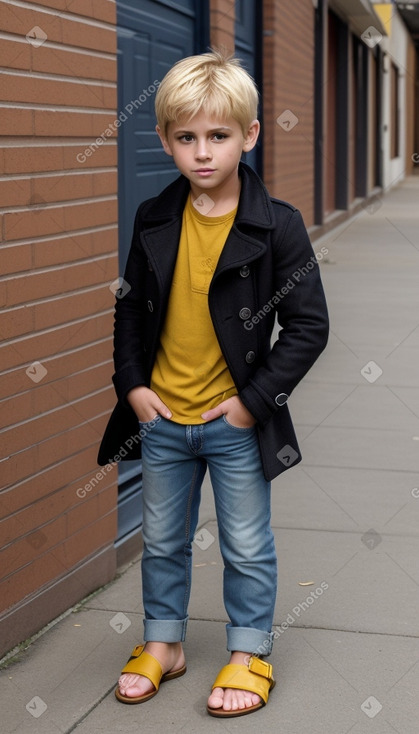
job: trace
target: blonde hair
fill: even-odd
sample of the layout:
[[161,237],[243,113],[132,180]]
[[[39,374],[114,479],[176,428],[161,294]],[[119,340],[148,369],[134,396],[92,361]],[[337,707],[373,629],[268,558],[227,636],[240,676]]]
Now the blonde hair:
[[174,64],[164,77],[156,94],[155,107],[157,122],[162,132],[166,136],[168,123],[173,122],[179,123],[182,118],[191,119],[203,109],[208,116],[225,120],[232,117],[239,123],[245,136],[252,121],[257,118],[258,94],[254,80],[240,64],[240,60],[219,50],[213,50],[208,53],[187,57]]

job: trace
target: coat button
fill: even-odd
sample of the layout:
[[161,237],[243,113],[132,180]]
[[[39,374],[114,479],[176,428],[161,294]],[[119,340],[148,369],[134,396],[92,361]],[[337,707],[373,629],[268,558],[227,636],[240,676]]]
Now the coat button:
[[253,363],[256,357],[256,355],[254,351],[249,351],[246,355],[245,359],[248,364],[249,364]]
[[275,402],[278,406],[282,406],[285,405],[288,399],[288,395],[284,393],[279,393],[275,398]]
[[148,300],[147,304],[149,312],[153,312],[153,304],[151,300]]
[[248,277],[250,274],[250,268],[246,265],[240,269],[240,276],[244,278]]
[[240,319],[244,320],[248,320],[250,318],[251,314],[251,310],[248,308],[243,308],[239,311],[239,315]]

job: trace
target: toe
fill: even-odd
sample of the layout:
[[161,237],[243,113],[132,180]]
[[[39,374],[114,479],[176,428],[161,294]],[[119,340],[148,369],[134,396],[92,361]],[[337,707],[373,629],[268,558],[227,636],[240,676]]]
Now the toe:
[[238,709],[236,692],[231,689],[225,689],[224,694],[223,708],[227,711],[235,710]]
[[260,703],[261,700],[259,696],[248,691],[236,689],[225,689],[224,698],[223,709],[234,711],[249,708]]
[[218,688],[214,688],[208,700],[208,706],[211,708],[220,708],[223,706],[224,692],[223,688],[216,687]]
[[208,700],[208,706],[213,709],[221,708],[226,711],[234,711],[249,708],[260,703],[261,699],[259,695],[243,690],[225,688],[227,689],[216,687],[218,688],[214,688]]
[[141,696],[153,691],[154,687],[150,680],[143,676],[132,674],[126,674],[121,676],[118,683],[120,693],[125,696],[132,698]]

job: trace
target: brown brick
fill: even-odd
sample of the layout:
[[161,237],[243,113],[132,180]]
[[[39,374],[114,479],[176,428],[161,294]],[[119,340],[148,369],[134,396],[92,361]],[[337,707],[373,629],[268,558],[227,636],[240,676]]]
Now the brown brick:
[[10,147],[4,148],[3,152],[4,158],[4,172],[7,174],[22,173],[41,172],[53,170],[63,169],[63,149],[52,145],[46,146],[38,146],[28,143],[28,146]]
[[[0,96],[11,108],[3,110],[1,133],[8,138],[0,151],[0,167],[8,177],[0,181],[0,203],[7,211],[0,212],[0,232],[6,243],[2,252],[2,272],[13,276],[0,281],[0,301],[5,307],[0,316],[2,368],[6,370],[0,389],[4,398],[0,405],[5,450],[10,450],[9,459],[2,464],[2,515],[9,515],[0,528],[7,541],[4,556],[7,576],[0,590],[4,606],[16,605],[30,593],[41,594],[80,562],[113,543],[116,532],[117,469],[102,477],[100,485],[84,498],[77,497],[77,489],[97,474],[97,448],[115,398],[111,382],[114,297],[108,285],[117,275],[117,202],[116,53],[116,4],[105,0],[41,0],[21,5],[1,4],[3,39],[0,49],[3,70]],[[25,370],[34,361],[41,361],[49,371],[40,383],[32,383]],[[48,37],[40,47],[24,37],[37,25]],[[77,159],[86,150],[94,154]],[[95,142],[103,134],[104,145]]]
[[3,4],[2,9],[2,27],[3,31],[21,36],[25,39],[26,35],[35,27],[39,27],[47,34],[49,42],[50,40],[60,41],[60,25],[58,15],[37,12],[36,9],[19,8],[8,4]]
[[[35,316],[33,308],[30,312],[27,308],[18,308],[8,312],[0,313],[0,331],[3,339],[9,339],[18,335],[32,332],[34,328]],[[19,347],[12,345],[12,349],[16,349],[19,354]]]
[[[36,359],[41,361],[46,357],[77,348],[108,337],[110,345],[114,310],[113,305],[104,314],[95,314],[95,318],[87,318],[79,322],[59,325],[51,331],[46,333],[36,334],[31,329],[25,338],[17,341],[8,343],[4,340],[2,348],[1,361],[3,369],[10,369],[17,366],[25,365],[25,367]],[[0,313],[1,327],[3,334],[11,315],[3,320]],[[18,309],[19,319],[26,309]],[[14,335],[14,329],[10,328],[10,338]],[[12,317],[16,318],[15,312]]]
[[0,49],[0,66],[7,69],[9,68],[18,69],[30,70],[31,66],[31,46],[25,39],[23,40],[9,39],[5,38],[1,40]]
[[[68,401],[73,400],[90,391],[87,387],[83,392],[83,384],[84,380],[89,384],[93,377],[89,374],[90,369],[98,383],[98,388],[111,384],[110,380],[113,367],[112,360],[112,348],[111,337],[94,344],[44,360],[48,371],[43,380],[37,384],[37,390],[31,389],[34,385],[27,383],[26,366],[20,366],[15,369],[4,374],[0,383],[0,411],[3,415],[10,408],[6,407],[11,401],[13,395],[13,403],[12,420],[5,422],[0,420],[0,426],[8,425],[12,422],[18,422],[23,419],[15,415],[37,415],[60,404],[59,397]],[[17,408],[20,397],[25,400],[25,405],[21,408]],[[55,396],[49,389],[49,385],[52,380],[54,384]],[[28,402],[28,388],[31,392],[31,400]],[[108,382],[103,382],[104,375],[108,375]]]
[[3,136],[29,136],[33,134],[33,111],[26,108],[2,108],[1,113],[1,132]]
[[106,144],[96,148],[93,155],[87,159],[83,166],[77,159],[77,155],[83,152],[87,146],[93,144],[93,137],[92,140],[63,147],[59,141],[56,145],[52,140],[48,146],[36,146],[28,142],[28,146],[3,148],[1,152],[3,159],[3,169],[6,174],[58,171],[74,169],[85,171],[96,167],[117,166],[117,152],[116,141],[111,141]]
[[54,206],[34,205],[31,209],[27,209],[17,212],[5,213],[4,218],[4,236],[7,241],[31,237],[39,237],[45,235],[108,224],[117,221],[117,203],[116,199],[105,201],[79,203],[66,206]]
[[[30,476],[15,488],[3,492],[0,508],[0,518],[6,517],[37,502],[41,499],[52,495],[56,492],[72,484],[75,486],[75,493],[81,484],[85,484],[89,477],[97,471],[97,446],[94,445],[79,452],[76,457],[72,456],[53,466],[46,468],[43,472]],[[77,502],[84,501],[76,495]],[[115,473],[114,482],[118,481]]]
[[[77,204],[71,207],[65,207],[64,212],[65,231],[70,231],[76,228],[78,229],[104,225],[118,221],[118,205],[116,196],[105,201]],[[75,227],[73,217],[78,225]]]
[[[28,427],[26,423],[10,427],[2,434],[2,449],[6,455],[18,452],[32,445],[34,434],[39,446],[47,440],[68,430],[79,427],[91,416],[97,415],[103,408],[101,392],[92,396],[88,395],[84,398],[37,417],[33,417],[31,424],[31,432],[28,432]],[[54,385],[49,388],[54,391]]]
[[[70,169],[85,170],[97,167],[117,166],[117,145],[116,141],[109,138],[107,143],[103,145],[95,146],[95,139],[93,138],[88,142],[81,143],[76,146],[72,146],[64,149],[64,162],[66,167]],[[93,150],[93,154],[87,158],[86,149]],[[93,148],[88,147],[93,145]]]
[[[0,585],[1,611],[10,607],[29,594],[39,590],[53,579],[58,579],[64,576],[81,561],[106,546],[113,541],[116,535],[116,509],[114,512],[105,516],[70,538],[41,555],[15,573],[9,575]],[[84,593],[82,589],[80,599],[92,589],[88,588]]]
[[[314,75],[314,9],[311,0],[303,0],[297,4],[285,3],[280,6],[273,0],[264,0],[265,29],[274,34],[265,38],[264,51],[264,180],[272,195],[290,201],[302,211],[307,227],[314,222]],[[288,108],[298,117],[298,124],[289,132],[284,131],[276,121],[278,116]],[[279,77],[281,84],[275,83]]]
[[[34,311],[34,320],[36,330],[41,330],[62,324],[69,320],[69,313],[73,319],[81,319],[88,318],[102,314],[114,301],[113,295],[109,289],[108,284],[104,284],[103,286],[86,291],[82,294],[69,295],[59,300],[55,305],[55,313],[52,312],[50,304],[38,304],[33,307]],[[87,328],[85,320],[79,327],[81,330]]]
[[[31,183],[29,178],[9,178],[7,179],[0,180],[0,198],[1,206],[4,207],[27,206],[31,197]],[[2,263],[2,271],[3,269],[3,261]]]
[[117,503],[117,487],[115,483],[115,479],[117,474],[117,469],[114,465],[112,469],[108,474],[103,468],[95,473],[98,477],[103,476],[91,491],[93,495],[87,494],[82,503],[74,507],[66,514],[67,528],[68,535],[73,535],[88,524],[94,522],[96,518],[105,516],[114,513]]
[[35,271],[21,276],[17,275],[12,279],[3,283],[7,292],[4,305],[9,308],[19,304],[26,303],[51,296],[55,296],[94,285],[98,285],[104,282],[111,283],[117,276],[118,266],[116,254],[88,262],[84,262],[54,270],[53,274],[49,271],[39,273]]
[[10,246],[3,246],[1,253],[1,266],[3,274],[9,274],[31,269],[32,262],[32,246],[29,242],[25,244],[17,244]]
[[23,599],[28,595],[39,589],[50,580],[62,576],[65,571],[61,562],[51,553],[38,558],[15,573],[8,576],[5,580],[0,583],[0,594],[1,606],[0,611],[7,609]]
[[92,173],[88,168],[88,170],[73,174],[34,177],[32,180],[33,188],[33,196],[35,200],[39,200],[48,203],[52,202],[67,201],[74,199],[81,199],[112,194],[116,194],[117,190],[117,176],[116,172],[103,173]]
[[116,89],[103,85],[90,83],[83,81],[76,83],[72,80],[66,81],[62,80],[56,81],[46,79],[18,76],[11,74],[3,73],[1,81],[0,92],[2,100],[15,103],[24,102],[28,103],[45,104],[60,106],[111,109],[116,108]]
[[232,53],[235,46],[235,0],[210,0],[210,41],[212,47],[225,49]]
[[66,524],[65,517],[62,516],[55,519],[51,522],[32,532],[28,532],[26,537],[22,537],[25,531],[24,526],[17,517],[10,518],[2,523],[2,525],[9,525],[9,533],[14,533],[15,540],[2,550],[1,557],[1,566],[4,570],[5,575],[12,574],[29,563],[33,563],[35,558],[40,555],[44,556],[48,550],[58,545],[66,535]]
[[2,25],[3,31],[25,37],[34,27],[39,27],[47,36],[47,42],[62,43],[66,45],[96,50],[106,53],[116,53],[116,32],[114,27],[104,28],[98,25],[93,28],[90,24],[78,22],[55,12],[49,13],[40,12],[35,9],[17,8],[2,4]]
[[93,196],[101,196],[111,194],[117,192],[118,188],[118,178],[117,171],[113,171],[111,172],[105,172],[96,174],[92,176],[93,188]]
[[37,207],[29,208],[16,212],[6,213],[4,216],[4,233],[5,239],[10,241],[27,237],[35,237],[56,232],[60,232],[64,230],[64,220],[63,207],[45,207],[38,205]]
[[[15,381],[10,390],[17,390],[14,395],[12,391],[13,399],[5,399],[0,402],[0,425],[4,427],[11,426],[32,419],[39,415],[61,407],[93,392],[110,387],[112,374],[112,363],[110,362],[101,365],[97,365],[76,375],[57,380],[54,368],[50,366],[49,362],[44,362],[48,372],[43,381],[31,390],[30,401],[27,392],[28,388],[27,377],[24,371],[19,370],[17,375],[13,373],[4,376],[5,388],[10,377]],[[45,382],[52,373],[54,378],[53,382]],[[26,390],[19,395],[19,387]]]
[[112,512],[116,506],[117,498],[117,488],[115,482],[118,470],[113,464],[109,471],[96,469],[86,477],[81,478],[64,488],[38,500],[6,518],[1,523],[1,531],[2,542],[5,552],[2,565],[4,576],[20,568],[34,557],[45,553],[48,549],[57,545],[65,538],[69,538],[85,527],[92,524],[100,517]]
[[77,14],[112,24],[116,25],[116,4],[107,0],[95,0],[89,3],[84,0],[71,0],[70,5],[68,0],[37,0],[37,4],[57,9],[66,13]]
[[117,48],[117,43],[116,28],[105,29],[100,26],[96,26],[93,33],[90,25],[62,19],[61,28],[61,40],[64,45],[95,49],[103,53],[111,53],[116,54]]
[[118,253],[118,239],[117,226],[111,224],[108,229],[102,229],[93,231],[86,233],[74,233],[66,237],[53,238],[39,241],[33,244],[33,257],[34,267],[44,267],[83,259],[104,254],[110,252]]
[[[91,138],[91,142],[87,145],[92,145],[102,134],[108,139],[116,136],[116,127],[114,131],[110,126],[114,124],[116,117],[115,113],[92,112],[91,114],[87,114],[69,111],[49,110],[45,110],[33,109],[34,123],[34,134],[41,137],[86,137]],[[109,136],[105,135],[105,130],[111,130]],[[109,144],[107,139],[103,145]]]
[[[50,309],[52,305],[48,302],[5,310],[0,315],[0,328],[5,339],[64,324],[69,320],[69,313],[73,321],[95,315],[95,318],[109,307],[112,294],[106,284],[102,287],[90,290],[80,294],[66,296],[54,303],[54,309]],[[83,323],[78,325],[79,330],[87,329],[87,322],[83,321]],[[40,358],[31,355],[30,362]],[[20,344],[17,352],[21,353]]]
[[84,78],[95,79],[113,82],[117,82],[117,68],[114,57],[106,58],[102,56],[95,56],[93,52],[88,54],[64,49],[50,48],[45,45],[33,50],[32,59],[32,71],[50,73],[53,68],[54,73],[63,76],[75,77],[81,80]]
[[87,557],[100,547],[109,543],[116,539],[117,531],[117,513],[115,506],[112,512],[99,519],[93,524],[81,530],[75,535],[70,538],[56,550],[56,556],[66,568],[70,568],[80,562],[83,558]]
[[[4,427],[14,425],[64,405],[103,388],[108,388],[111,384],[113,367],[108,346],[105,342],[97,347],[97,354],[109,358],[102,364],[95,364],[75,374],[71,374],[72,366],[72,354],[51,360],[44,360],[43,363],[48,371],[43,380],[36,385],[29,384],[25,369],[19,368],[3,376],[1,390],[5,397],[0,402],[0,426]],[[92,361],[99,358],[89,354],[85,355]],[[65,370],[67,372],[61,377],[59,373]]]
[[93,445],[97,449],[103,432],[103,419],[91,416],[89,422],[62,433],[11,456],[4,464],[2,468],[2,478],[5,487],[28,478],[33,474],[53,466],[70,456],[76,457],[81,450]]

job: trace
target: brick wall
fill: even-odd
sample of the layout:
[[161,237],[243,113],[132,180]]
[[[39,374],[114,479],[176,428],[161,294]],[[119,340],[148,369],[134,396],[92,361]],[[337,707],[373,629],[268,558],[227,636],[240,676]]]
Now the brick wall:
[[235,0],[210,0],[210,42],[212,47],[225,49],[232,53],[234,52],[235,42]]
[[2,464],[1,520],[0,525],[2,555],[0,589],[3,651],[22,639],[51,618],[51,604],[56,615],[112,577],[115,569],[114,539],[116,532],[116,468],[83,497],[76,493],[97,473],[96,457],[98,442],[114,399],[111,383],[113,296],[108,286],[117,276],[117,172],[116,127],[109,127],[116,118],[116,55],[115,2],[111,0],[71,0],[40,0],[36,2],[2,3],[1,81],[0,230],[2,237],[0,291],[1,370],[0,393]]
[[[314,219],[314,9],[312,0],[301,0],[297,3],[290,0],[264,0],[264,115],[264,180],[272,195],[290,201],[302,211],[306,226],[313,225]],[[279,116],[282,125],[275,122]]]

